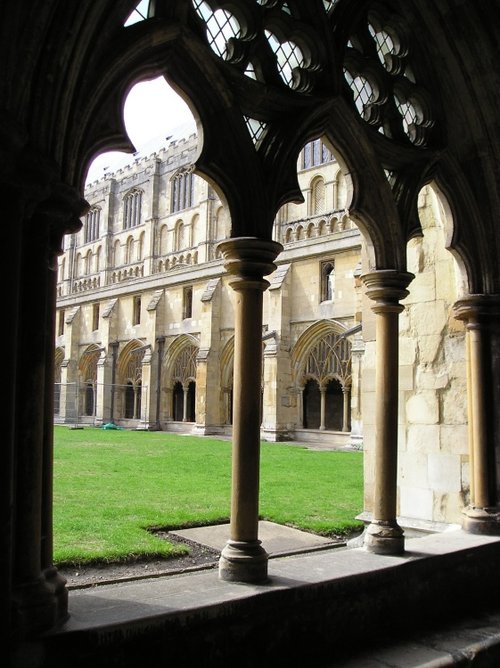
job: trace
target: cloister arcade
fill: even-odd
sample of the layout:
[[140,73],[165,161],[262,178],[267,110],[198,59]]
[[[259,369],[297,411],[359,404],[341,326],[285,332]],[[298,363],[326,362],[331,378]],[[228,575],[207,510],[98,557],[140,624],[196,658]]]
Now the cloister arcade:
[[[466,548],[444,562],[442,554],[454,540],[444,533],[422,570],[410,556],[401,567],[409,577],[397,591],[391,587],[392,562],[379,571],[384,613],[374,604],[363,607],[367,631],[386,623],[400,633],[402,610],[421,623],[430,610],[452,618],[458,607],[498,598],[499,510],[500,396],[500,287],[498,73],[499,3],[452,0],[254,0],[156,0],[132,23],[126,23],[137,3],[133,0],[21,1],[4,6],[0,45],[6,75],[0,80],[1,186],[5,220],[4,245],[12,262],[6,292],[6,430],[1,482],[2,536],[1,602],[9,656],[15,665],[45,666],[55,651],[62,664],[104,656],[107,639],[126,666],[122,641],[131,627],[125,621],[101,642],[102,624],[78,636],[81,656],[67,635],[68,589],[53,562],[52,530],[54,371],[55,366],[57,258],[66,235],[76,234],[89,207],[82,194],[89,161],[107,149],[135,151],[123,125],[122,108],[127,91],[138,81],[162,75],[187,101],[196,119],[200,142],[193,155],[193,174],[205,178],[229,211],[230,233],[205,252],[224,258],[224,280],[233,291],[232,472],[230,536],[219,561],[219,580],[267,587],[269,559],[259,537],[259,450],[262,412],[269,408],[262,390],[263,295],[268,293],[271,307],[288,303],[285,279],[277,290],[272,281],[285,247],[272,236],[278,210],[304,201],[297,174],[297,159],[305,145],[320,138],[337,160],[345,181],[345,207],[364,239],[360,287],[365,370],[361,394],[355,390],[356,350],[352,343],[351,394],[363,403],[363,422],[366,433],[365,530],[362,555],[389,560],[408,553],[400,510],[416,519],[425,512],[459,514]],[[316,645],[328,648],[340,592],[329,582],[302,582],[289,596],[287,588],[236,602],[219,601],[234,640],[242,615],[253,622],[252,642],[260,646],[268,624],[284,656],[308,641],[302,629],[315,630]],[[131,332],[122,351],[110,325],[102,351],[68,355],[89,387],[102,371],[102,386],[123,384],[126,388],[111,408],[137,415],[152,387],[150,371],[157,351]],[[418,212],[419,195],[431,184],[443,213],[445,252],[453,255],[458,282],[443,296],[442,264],[427,272],[424,231]],[[342,345],[330,335],[331,373],[319,377],[304,349],[299,382],[349,384]],[[196,397],[202,392],[201,378],[221,378],[204,339],[197,352]],[[284,385],[265,383],[264,393],[293,387],[278,346],[267,366]],[[140,262],[113,275],[116,283],[147,278]],[[221,317],[209,295],[198,301],[206,319]],[[161,302],[153,295],[140,313],[153,320]],[[171,376],[188,393],[193,374],[175,376],[173,359]],[[303,256],[308,256],[307,226],[297,225]],[[82,292],[100,287],[89,275],[75,283]],[[150,608],[134,627],[139,636],[152,620]],[[109,325],[115,306],[111,298],[99,316]],[[316,182],[309,214],[321,203],[322,187]],[[198,634],[203,614],[192,615],[188,632]],[[292,390],[283,396],[285,408],[297,410]],[[311,616],[303,628],[299,622],[301,600]],[[446,412],[459,402],[466,421]],[[164,620],[156,626],[158,647],[165,636]],[[84,272],[92,257],[82,254],[78,261]],[[358,582],[378,586],[366,571]],[[455,586],[455,575],[468,595],[461,598]],[[80,317],[69,307],[64,322]],[[370,595],[359,585],[354,599]],[[224,339],[209,342],[223,350]],[[183,415],[194,402],[183,402]],[[360,617],[350,616],[350,629]]]

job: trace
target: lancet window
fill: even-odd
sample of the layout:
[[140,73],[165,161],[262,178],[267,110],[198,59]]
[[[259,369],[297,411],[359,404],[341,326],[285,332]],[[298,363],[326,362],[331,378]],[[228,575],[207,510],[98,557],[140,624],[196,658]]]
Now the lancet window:
[[124,200],[123,229],[129,229],[137,226],[141,223],[142,203],[142,191],[138,189],[134,189],[125,196]]
[[183,210],[194,205],[194,176],[191,168],[189,169],[178,172],[172,179],[171,200],[171,211],[172,213]]
[[84,226],[84,243],[88,243],[94,241],[99,238],[99,233],[100,217],[101,209],[98,207],[92,207],[87,214],[85,219]]

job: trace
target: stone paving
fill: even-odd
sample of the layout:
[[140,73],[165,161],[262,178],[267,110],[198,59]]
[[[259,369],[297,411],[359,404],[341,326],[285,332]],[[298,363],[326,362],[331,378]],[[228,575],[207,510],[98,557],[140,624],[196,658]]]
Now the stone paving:
[[[325,537],[267,521],[259,521],[258,535],[267,553],[272,557],[301,553],[341,546],[346,544],[339,540]],[[229,538],[229,524],[219,524],[221,525],[206,526],[170,531],[169,533],[182,539],[187,539],[216,550],[221,551]]]

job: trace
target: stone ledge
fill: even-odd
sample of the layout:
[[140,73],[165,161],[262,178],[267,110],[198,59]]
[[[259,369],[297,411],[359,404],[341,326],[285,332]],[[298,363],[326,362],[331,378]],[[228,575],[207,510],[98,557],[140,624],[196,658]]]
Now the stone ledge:
[[70,596],[70,619],[64,627],[32,644],[41,660],[34,665],[40,668],[65,666],[122,667],[156,664],[160,656],[189,665],[218,666],[331,666],[384,639],[393,642],[409,630],[430,630],[439,624],[463,617],[498,601],[500,582],[497,565],[500,557],[500,539],[473,535],[458,530],[414,539],[408,543],[412,550],[399,557],[374,555],[362,549],[337,549],[296,557],[285,557],[272,560],[269,565],[270,581],[263,585],[249,585],[221,582],[214,571],[73,591]]

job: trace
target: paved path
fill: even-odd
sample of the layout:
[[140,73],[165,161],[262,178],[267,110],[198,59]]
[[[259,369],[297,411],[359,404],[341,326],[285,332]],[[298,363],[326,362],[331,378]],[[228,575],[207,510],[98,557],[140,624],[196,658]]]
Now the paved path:
[[[346,542],[321,536],[267,521],[259,521],[259,536],[263,546],[270,557],[297,554],[340,546],[344,546]],[[197,527],[168,532],[175,536],[195,542],[216,550],[221,551],[229,538],[229,524],[221,524],[219,525]]]

